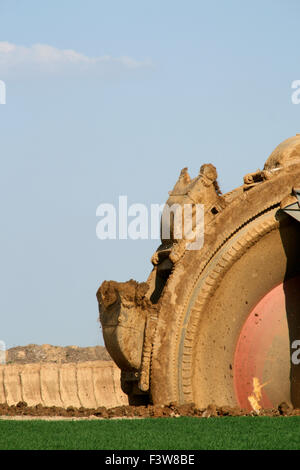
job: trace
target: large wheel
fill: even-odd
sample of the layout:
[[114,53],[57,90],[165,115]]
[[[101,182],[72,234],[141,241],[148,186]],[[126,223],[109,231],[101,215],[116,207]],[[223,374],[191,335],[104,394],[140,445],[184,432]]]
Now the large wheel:
[[[216,218],[215,224],[208,228],[204,248],[199,252],[187,252],[177,265],[167,284],[163,293],[156,332],[151,369],[151,395],[154,403],[166,403],[172,401],[183,403],[192,402],[201,407],[211,404],[236,406],[251,409],[250,395],[257,397],[260,406],[267,408],[274,407],[284,400],[300,407],[300,365],[291,363],[292,343],[300,338],[300,223],[280,212],[279,203],[300,180],[300,171],[294,168],[287,172],[242,194]],[[255,387],[261,391],[261,395],[255,393]]]

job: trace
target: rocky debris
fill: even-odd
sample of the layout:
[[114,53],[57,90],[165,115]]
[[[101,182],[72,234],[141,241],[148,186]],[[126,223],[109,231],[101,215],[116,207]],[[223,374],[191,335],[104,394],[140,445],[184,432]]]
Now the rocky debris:
[[42,345],[30,344],[26,346],[19,346],[11,348],[6,351],[6,364],[14,363],[19,364],[52,362],[53,363],[62,363],[104,360],[110,361],[111,358],[105,347],[101,346],[88,347],[68,346],[64,347],[58,346],[54,346],[47,344]]
[[[204,411],[202,415],[203,417],[207,417],[207,418],[211,417],[215,417],[218,416],[218,411],[216,406],[212,404],[213,405],[208,405],[208,407]],[[229,415],[229,412],[226,414]]]
[[45,407],[40,404],[30,407],[24,402],[20,402],[16,405],[9,406],[5,404],[0,405],[0,416],[28,416],[53,417],[57,416],[64,417],[96,417],[104,419],[121,418],[158,418],[188,416],[198,418],[220,417],[229,416],[233,417],[238,416],[269,416],[273,417],[284,416],[300,416],[300,410],[292,408],[285,403],[280,404],[278,409],[262,410],[258,415],[254,412],[249,412],[236,407],[223,406],[218,408],[214,403],[203,409],[199,409],[193,404],[188,404],[180,405],[173,403],[167,406],[154,405],[142,406],[137,406],[125,405],[112,408],[100,407],[96,408],[82,408],[68,407],[67,409],[53,406],[49,407]]
[[[280,414],[280,415],[287,416],[292,414],[293,413],[293,409],[290,405],[285,402],[283,402],[278,406],[278,410]],[[299,409],[298,411],[300,411]]]

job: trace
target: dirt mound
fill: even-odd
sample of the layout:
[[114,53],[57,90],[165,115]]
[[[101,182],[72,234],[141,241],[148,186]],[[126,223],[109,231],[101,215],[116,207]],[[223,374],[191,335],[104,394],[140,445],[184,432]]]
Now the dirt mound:
[[[237,407],[227,407],[229,406],[218,407],[214,405],[210,405],[204,409],[197,408],[194,404],[187,404],[183,405],[171,404],[167,406],[150,405],[146,406],[135,406],[125,405],[112,408],[101,407],[95,408],[82,408],[68,407],[67,409],[59,407],[45,407],[40,404],[30,407],[24,402],[20,402],[16,405],[11,406],[5,405],[0,405],[0,416],[35,416],[46,417],[51,416],[74,417],[95,417],[108,419],[111,418],[131,418],[138,417],[143,418],[172,417],[187,416],[203,418],[230,416],[258,416],[255,412],[248,412]],[[274,417],[281,416],[300,416],[300,410],[290,408],[286,403],[282,403],[277,409],[261,410],[259,416],[268,416]]]
[[68,346],[64,347],[58,346],[54,346],[47,344],[42,345],[30,344],[26,346],[19,346],[8,349],[6,353],[6,363],[9,364],[19,363],[17,364],[40,363],[73,363],[89,361],[97,361],[99,360],[110,361],[111,358],[105,347],[101,346],[88,347]]

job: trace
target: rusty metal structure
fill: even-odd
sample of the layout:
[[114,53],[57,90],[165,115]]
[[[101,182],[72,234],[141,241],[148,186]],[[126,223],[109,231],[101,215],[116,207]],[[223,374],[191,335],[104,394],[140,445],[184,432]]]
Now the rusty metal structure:
[[241,186],[226,194],[221,194],[217,181],[217,171],[212,164],[202,165],[198,177],[191,179],[186,169],[182,170],[174,188],[170,193],[167,205],[204,204],[204,245],[198,250],[188,250],[191,240],[175,238],[174,220],[170,222],[170,236],[162,239],[162,243],[152,257],[153,269],[145,283],[104,281],[97,294],[105,344],[110,354],[121,370],[122,388],[128,395],[131,403],[144,403],[149,401],[155,404],[194,403],[201,408],[213,403],[218,405],[239,406],[246,409],[272,408],[285,401],[300,408],[300,361],[297,353],[300,343],[300,211],[300,134],[280,144],[267,159],[263,170],[246,175]]

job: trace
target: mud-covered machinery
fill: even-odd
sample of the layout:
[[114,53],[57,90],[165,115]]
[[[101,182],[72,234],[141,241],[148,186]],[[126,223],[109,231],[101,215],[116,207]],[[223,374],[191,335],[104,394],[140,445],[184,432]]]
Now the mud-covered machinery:
[[110,354],[122,371],[122,386],[132,403],[142,403],[149,400],[156,404],[181,403],[193,402],[201,408],[211,404],[237,406],[248,409],[271,408],[284,401],[300,408],[300,289],[300,226],[299,222],[300,180],[300,134],[281,143],[268,158],[263,170],[245,176],[243,185],[226,194],[221,194],[217,181],[217,173],[213,165],[203,165],[198,176],[192,180],[184,168],[166,204],[178,204],[182,206],[188,203],[204,205],[204,243],[200,249],[188,250],[189,239],[176,239],[173,220],[169,238],[162,237],[162,243],[152,258],[153,268],[146,283],[104,281],[97,294],[105,344]]

